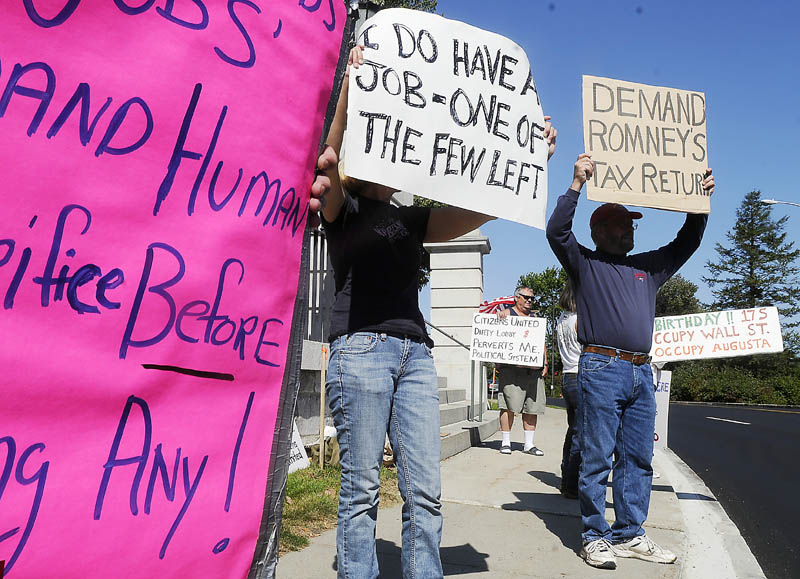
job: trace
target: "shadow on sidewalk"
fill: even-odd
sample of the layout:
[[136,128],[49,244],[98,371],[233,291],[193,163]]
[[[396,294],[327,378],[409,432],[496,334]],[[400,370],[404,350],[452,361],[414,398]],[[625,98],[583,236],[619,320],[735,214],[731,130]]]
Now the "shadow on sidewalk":
[[[582,531],[579,505],[577,501],[563,498],[560,494],[542,493],[514,492],[518,502],[504,504],[501,508],[505,510],[524,511],[534,514],[543,522],[548,531],[558,538],[564,547],[578,554],[582,544],[580,535]],[[530,475],[538,477],[544,483],[559,489],[560,478],[551,473],[531,471]],[[550,481],[548,477],[553,477],[554,481]],[[541,479],[538,475],[542,475]]]
[[[579,554],[582,544],[580,536],[581,530],[581,522],[579,509],[576,501],[570,501],[560,496],[546,493],[514,493],[519,502],[502,505],[502,509],[530,512],[538,517],[544,524],[548,531],[558,538],[564,547]],[[564,503],[570,503],[565,509]],[[559,506],[555,501],[561,502]]]
[[[446,547],[440,548],[440,554],[443,565],[443,576],[454,576],[489,571],[487,562],[489,555],[478,551],[470,544]],[[378,538],[376,542],[377,555],[381,579],[402,579],[401,562],[401,548],[393,542]],[[337,563],[334,559],[333,570],[337,570]]]
[[545,485],[549,486],[556,489],[561,489],[561,477],[551,472],[545,471],[529,471],[528,474],[532,476],[538,480]]

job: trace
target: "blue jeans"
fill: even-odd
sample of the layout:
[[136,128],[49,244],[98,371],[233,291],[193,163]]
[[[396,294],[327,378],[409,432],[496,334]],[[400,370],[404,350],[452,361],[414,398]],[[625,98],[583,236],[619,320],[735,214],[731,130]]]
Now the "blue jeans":
[[[580,357],[578,379],[580,399],[579,404],[580,419],[579,434],[582,456],[579,480],[579,494],[583,527],[582,539],[584,543],[602,538],[614,543],[624,542],[644,533],[642,526],[648,515],[652,476],[651,462],[653,453],[656,406],[651,368],[649,364],[635,365],[617,358],[594,353],[584,353]],[[616,521],[610,529],[605,518],[606,489],[612,465],[614,455],[612,491]]]
[[425,343],[369,332],[359,332],[337,338],[332,345],[326,386],[331,410],[337,431],[342,471],[337,534],[338,578],[373,579],[379,575],[375,544],[375,530],[379,497],[379,475],[387,430],[396,457],[399,489],[404,502],[402,510],[402,544],[401,565],[403,578],[441,578],[443,574],[439,552],[442,530],[440,460],[440,423],[437,379],[431,351]]
[[571,372],[562,374],[562,392],[566,405],[568,427],[566,433],[562,453],[561,473],[562,473],[561,489],[574,493],[578,492],[578,477],[581,458],[577,424],[579,397],[579,392],[577,382],[577,373]]

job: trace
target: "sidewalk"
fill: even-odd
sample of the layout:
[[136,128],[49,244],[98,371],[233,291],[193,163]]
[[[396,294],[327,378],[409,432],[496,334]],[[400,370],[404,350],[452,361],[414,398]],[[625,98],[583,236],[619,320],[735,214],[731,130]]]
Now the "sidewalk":
[[[516,420],[512,433],[512,455],[499,454],[500,432],[481,447],[472,448],[442,462],[444,528],[441,552],[445,576],[492,578],[581,578],[585,577],[715,579],[765,577],[738,530],[702,481],[671,451],[656,451],[653,469],[662,475],[654,481],[646,531],[655,541],[679,554],[677,564],[662,565],[621,558],[615,571],[596,570],[586,565],[580,557],[580,515],[577,501],[566,500],[559,494],[561,451],[566,425],[565,410],[550,407],[540,419],[534,443],[546,453],[542,458],[523,454],[521,422]],[[284,555],[279,562],[276,573],[279,578],[335,578],[335,533],[333,529],[314,539],[305,550]],[[400,506],[379,510],[377,530],[377,549],[382,579],[400,578]],[[607,519],[613,520],[612,498],[609,488]]]

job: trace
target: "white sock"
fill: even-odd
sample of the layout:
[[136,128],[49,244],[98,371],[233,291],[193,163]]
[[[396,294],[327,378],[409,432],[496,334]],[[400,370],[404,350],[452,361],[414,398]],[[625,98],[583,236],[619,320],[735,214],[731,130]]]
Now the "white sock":
[[510,438],[510,431],[501,431],[502,437],[502,446],[510,446],[511,443]]
[[525,430],[524,433],[525,437],[524,450],[526,451],[534,446],[534,438],[535,430]]

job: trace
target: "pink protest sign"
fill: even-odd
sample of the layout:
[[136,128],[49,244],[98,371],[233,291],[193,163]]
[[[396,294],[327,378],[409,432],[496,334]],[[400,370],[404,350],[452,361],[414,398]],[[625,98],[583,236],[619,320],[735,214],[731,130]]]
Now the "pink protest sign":
[[259,536],[279,399],[286,374],[310,184],[345,23],[345,5],[331,0],[51,0],[9,0],[0,7],[0,256],[0,366],[4,376],[0,412],[0,555],[8,577],[246,577]]

